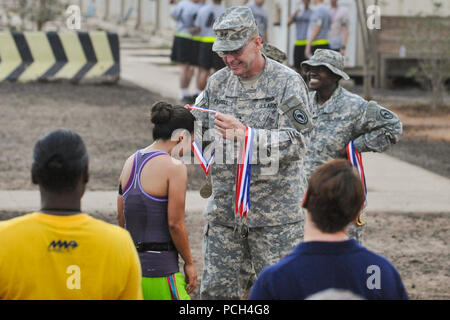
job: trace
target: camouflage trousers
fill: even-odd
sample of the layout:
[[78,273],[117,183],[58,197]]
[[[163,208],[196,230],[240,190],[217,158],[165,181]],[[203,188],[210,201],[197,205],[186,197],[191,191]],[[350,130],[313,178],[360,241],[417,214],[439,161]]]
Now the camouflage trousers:
[[203,271],[200,291],[201,299],[211,300],[216,299],[228,299],[239,300],[252,285],[256,277],[265,267],[275,263],[292,251],[303,239],[303,221],[279,226],[250,228],[246,238],[242,238],[240,233],[232,227],[208,223],[205,226],[203,238]]
[[365,222],[364,225],[360,226],[355,223],[352,223],[348,228],[347,233],[350,238],[353,238],[358,241],[359,244],[363,244],[365,231],[366,227],[367,224]]

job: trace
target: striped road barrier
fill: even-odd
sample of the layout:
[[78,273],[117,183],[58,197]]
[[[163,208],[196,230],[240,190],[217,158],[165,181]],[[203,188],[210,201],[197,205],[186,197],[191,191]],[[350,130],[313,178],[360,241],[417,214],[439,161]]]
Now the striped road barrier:
[[84,80],[93,79],[105,82],[117,82],[120,77],[119,42],[117,33],[97,32],[0,32],[0,81],[17,81],[21,82],[34,81],[46,81],[66,79],[76,83]]

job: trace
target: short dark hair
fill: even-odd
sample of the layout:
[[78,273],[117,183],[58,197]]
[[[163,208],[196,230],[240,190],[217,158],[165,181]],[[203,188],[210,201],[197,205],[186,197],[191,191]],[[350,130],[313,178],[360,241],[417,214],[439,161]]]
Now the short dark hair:
[[152,107],[151,112],[151,121],[154,125],[153,132],[153,139],[158,139],[167,140],[171,139],[173,132],[178,129],[185,129],[190,133],[194,132],[194,128],[195,118],[188,109],[179,105],[173,105],[169,103],[161,101],[157,101]]
[[308,183],[308,187],[303,204],[303,207],[307,209],[313,222],[321,232],[334,233],[343,230],[348,224],[356,219],[362,207],[364,200],[364,194],[362,182],[356,169],[347,160],[341,159],[337,159],[326,163],[315,170],[311,176]]
[[45,189],[51,192],[58,193],[72,192],[75,189],[82,175],[87,172],[88,166],[88,154],[84,143],[79,135],[69,130],[60,129],[48,133],[38,140],[34,147],[33,156],[32,171],[33,183],[39,184]]

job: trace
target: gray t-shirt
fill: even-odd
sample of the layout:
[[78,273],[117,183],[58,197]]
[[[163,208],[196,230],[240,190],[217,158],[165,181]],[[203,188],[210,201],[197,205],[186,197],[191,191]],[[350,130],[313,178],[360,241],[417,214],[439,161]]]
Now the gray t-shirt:
[[314,26],[318,25],[321,27],[319,32],[315,40],[315,41],[324,39],[328,39],[328,34],[330,29],[331,23],[331,16],[329,8],[324,4],[320,4],[312,10],[308,31],[308,38],[310,38],[312,31]]
[[190,33],[189,28],[194,26],[194,22],[197,14],[202,4],[198,3],[194,3],[188,0],[183,0],[175,7],[171,11],[171,15],[176,21],[176,32]]
[[202,7],[198,12],[195,22],[195,26],[201,28],[201,32],[200,32],[199,36],[204,37],[215,37],[215,34],[213,28],[214,21],[226,10],[222,5],[208,4]]
[[340,49],[342,45],[343,28],[348,26],[349,21],[348,20],[348,9],[340,6],[335,9],[332,8],[330,11],[331,15],[331,25],[329,35],[330,49]]
[[255,19],[258,29],[260,36],[264,39],[262,40],[267,41],[265,38],[266,31],[268,27],[268,15],[265,9],[264,8],[259,6],[252,2],[248,6],[251,10]]
[[296,26],[296,40],[305,40],[307,39],[307,35],[310,19],[312,14],[312,10],[308,9],[310,10],[305,11],[303,10],[297,14],[295,18]]

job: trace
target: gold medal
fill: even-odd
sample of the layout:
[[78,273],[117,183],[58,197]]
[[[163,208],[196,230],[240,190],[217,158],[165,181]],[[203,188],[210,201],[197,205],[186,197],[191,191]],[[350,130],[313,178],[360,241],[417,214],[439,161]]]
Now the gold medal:
[[201,187],[200,192],[201,197],[206,199],[210,197],[211,197],[212,193],[212,187],[211,183],[207,180],[203,186]]
[[366,224],[366,213],[363,211],[362,211],[359,216],[356,222],[357,225],[362,226]]
[[246,223],[245,223],[241,225],[240,230],[240,235],[242,239],[243,239],[247,238],[249,229]]

